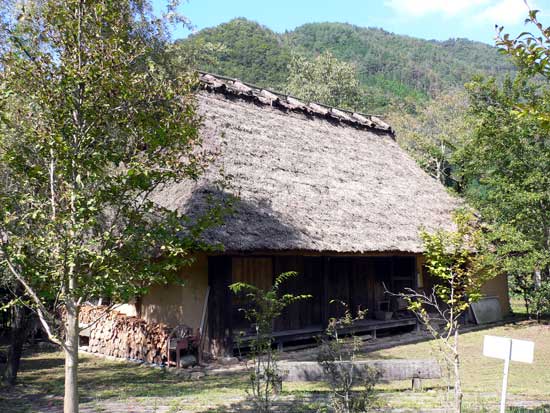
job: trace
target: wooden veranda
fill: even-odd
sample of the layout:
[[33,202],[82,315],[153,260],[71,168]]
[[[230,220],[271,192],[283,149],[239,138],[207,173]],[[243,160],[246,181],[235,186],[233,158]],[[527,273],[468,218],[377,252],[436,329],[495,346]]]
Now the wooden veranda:
[[254,334],[254,330],[240,310],[250,304],[243,298],[232,295],[228,287],[233,282],[242,281],[268,290],[278,274],[289,271],[296,271],[299,276],[289,279],[282,292],[296,294],[309,294],[312,298],[292,304],[274,323],[275,341],[281,344],[311,339],[322,334],[331,318],[338,318],[344,315],[345,309],[342,303],[346,304],[354,318],[360,311],[367,310],[366,318],[356,322],[349,329],[359,334],[370,333],[402,327],[415,327],[416,319],[404,309],[402,302],[385,291],[398,292],[406,288],[420,288],[421,279],[419,261],[417,255],[338,256],[267,255],[233,255],[213,256],[209,258],[209,283],[211,290],[208,313],[211,351],[216,354],[232,354],[236,339],[243,346]]

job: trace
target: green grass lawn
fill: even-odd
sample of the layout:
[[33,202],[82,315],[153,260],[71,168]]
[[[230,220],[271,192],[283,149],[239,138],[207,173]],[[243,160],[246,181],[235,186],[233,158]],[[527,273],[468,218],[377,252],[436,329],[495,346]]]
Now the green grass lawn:
[[[490,405],[497,401],[501,389],[503,366],[503,361],[482,356],[483,335],[494,335],[535,341],[535,359],[533,364],[511,362],[510,369],[508,387],[509,400],[514,403],[519,403],[524,400],[539,401],[543,404],[550,404],[550,325],[539,325],[533,322],[525,321],[516,324],[512,324],[474,332],[465,333],[460,336],[460,345],[462,361],[461,372],[466,404],[472,406],[483,404]],[[408,359],[432,357],[437,357],[436,346],[434,342],[424,342],[416,344],[406,345],[367,354],[365,358],[389,358]],[[396,382],[387,386],[387,390],[407,390],[408,383]],[[431,386],[436,389],[442,385],[441,381],[427,381],[427,386]]]
[[[99,357],[83,356],[81,360],[80,380],[81,384],[80,393],[84,412],[132,412],[136,413],[153,412],[220,412],[231,411],[230,406],[242,406],[246,395],[247,374],[243,372],[203,377],[198,380],[190,380],[156,368],[142,367],[125,362],[109,361]],[[550,411],[541,406],[550,406],[550,326],[525,321],[461,335],[462,369],[465,403],[470,411],[494,411],[498,400],[502,375],[502,362],[481,356],[482,342],[484,334],[499,335],[535,341],[535,361],[532,365],[516,363],[511,364],[509,384],[509,399],[512,404],[526,406],[530,409],[515,409],[516,412]],[[19,385],[14,389],[0,388],[0,413],[24,412],[57,412],[62,402],[63,386],[63,365],[62,354],[57,352],[27,352],[24,357]],[[412,393],[409,382],[396,382],[377,385],[381,405],[391,408],[407,408],[413,410],[441,407],[445,396],[445,382],[441,380],[425,381],[425,391]],[[287,410],[292,412],[313,411],[324,403],[311,401],[313,396],[324,396],[327,387],[314,383],[301,384],[289,383],[284,385],[282,399],[286,401]],[[416,344],[404,345],[362,355],[363,358],[395,358],[406,359],[435,357],[433,342],[426,341]]]

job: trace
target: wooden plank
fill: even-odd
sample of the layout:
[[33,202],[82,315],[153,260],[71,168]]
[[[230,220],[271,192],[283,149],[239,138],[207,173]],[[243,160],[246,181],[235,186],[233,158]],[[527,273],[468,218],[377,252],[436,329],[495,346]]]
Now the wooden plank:
[[[231,268],[231,282],[243,282],[255,286],[264,290],[269,290],[273,282],[273,266],[272,257],[232,257]],[[239,310],[243,308],[249,308],[251,304],[249,298],[243,295],[236,296],[232,294],[231,306],[227,307],[229,311],[226,310],[231,316],[233,328],[237,331],[246,331],[250,329],[250,322],[246,319],[243,311]]]
[[373,259],[369,258],[367,259],[368,267],[368,287],[367,285],[368,293],[368,311],[369,311],[367,316],[372,317],[376,310],[376,282],[374,268],[374,264]]
[[232,257],[232,282],[243,282],[257,287],[266,290],[270,289],[272,285],[273,275],[272,257]]
[[[386,321],[366,319],[364,320],[358,321],[353,325],[355,326],[340,328],[338,330],[340,334],[359,333],[371,332],[376,330],[381,331],[398,327],[415,326],[418,321],[414,318],[409,318],[405,319],[399,319]],[[300,329],[277,331],[273,334],[275,342],[284,342],[305,340],[314,338],[324,333],[325,327],[321,325],[318,325]],[[246,344],[255,338],[252,334],[239,338],[240,343]]]
[[[375,369],[379,375],[379,380],[387,382],[405,380],[410,380],[414,378],[423,379],[436,379],[441,378],[441,368],[437,360],[433,359],[405,360],[396,359],[392,360],[372,360],[349,362],[337,362],[334,364],[344,371],[351,371],[355,378],[360,379],[368,374],[369,369]],[[290,382],[316,382],[326,380],[326,376],[321,365],[317,362],[286,362],[279,365],[285,373],[283,380]]]
[[[273,335],[274,341],[277,343],[281,343],[293,341],[309,340],[322,334],[324,330],[321,326],[314,326],[308,328],[292,330],[280,331],[274,332]],[[250,335],[239,338],[239,342],[245,345],[249,343],[256,338],[254,337],[256,336]]]
[[[280,257],[274,257],[274,277],[286,272],[293,271],[298,272],[298,277],[303,277],[301,263],[296,256],[284,256]],[[285,308],[279,318],[275,320],[275,331],[294,330],[300,328],[299,317],[295,308]],[[296,282],[295,279],[288,279],[281,287],[280,293],[295,293],[295,286]]]
[[275,273],[278,274],[289,271],[294,271],[298,272],[298,276],[289,279],[282,286],[281,293],[288,293],[296,295],[307,294],[311,295],[311,298],[299,301],[289,306],[275,324],[277,331],[286,330],[302,329],[314,325],[318,325],[322,323],[321,309],[322,301],[322,287],[320,281],[322,274],[322,260],[318,257],[307,257],[297,256],[295,257],[275,257]]
[[342,328],[338,330],[340,334],[371,332],[381,331],[401,327],[414,326],[417,324],[417,320],[414,318],[409,318],[405,319],[398,319],[385,321],[381,320],[370,320],[372,319],[357,321],[353,326]]

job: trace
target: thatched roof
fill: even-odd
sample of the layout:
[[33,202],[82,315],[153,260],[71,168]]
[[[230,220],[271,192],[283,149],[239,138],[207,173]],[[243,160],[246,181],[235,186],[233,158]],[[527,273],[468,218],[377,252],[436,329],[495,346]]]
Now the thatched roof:
[[[421,226],[429,230],[451,227],[451,212],[458,202],[437,182],[420,169],[413,159],[396,144],[390,127],[379,119],[302,102],[282,95],[252,87],[240,82],[202,74],[203,89],[198,93],[199,108],[204,117],[202,132],[205,147],[221,154],[196,183],[183,182],[166,189],[156,199],[164,205],[194,215],[206,208],[208,195],[221,196],[238,195],[234,213],[220,226],[207,232],[205,236],[211,242],[221,242],[228,251],[302,250],[347,253],[383,251],[421,252],[423,246],[418,234]],[[230,188],[221,191],[213,185],[221,176],[220,169],[231,178]]]

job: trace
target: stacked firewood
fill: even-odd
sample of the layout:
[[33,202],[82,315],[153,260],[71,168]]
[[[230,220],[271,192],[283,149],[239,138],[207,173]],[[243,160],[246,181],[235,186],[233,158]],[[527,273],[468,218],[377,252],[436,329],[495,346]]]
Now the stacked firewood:
[[167,342],[171,329],[165,324],[147,322],[140,318],[128,316],[116,311],[105,312],[105,308],[101,306],[86,306],[81,309],[79,320],[82,328],[90,324],[90,328],[82,331],[85,335],[89,335],[88,351],[116,357],[140,360],[151,363],[161,363],[166,361]]

